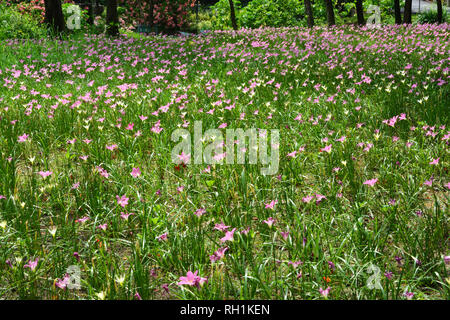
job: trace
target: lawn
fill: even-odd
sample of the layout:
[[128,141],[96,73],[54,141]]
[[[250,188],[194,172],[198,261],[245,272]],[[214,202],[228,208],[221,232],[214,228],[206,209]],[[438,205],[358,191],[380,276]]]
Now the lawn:
[[[197,36],[175,37],[124,35],[117,39],[91,35],[36,41],[9,40],[0,42],[0,298],[77,299],[450,299],[448,211],[449,189],[450,24],[435,25],[385,26],[379,28],[333,27],[265,29],[213,32]],[[260,140],[254,145],[229,140],[248,155],[244,162],[229,161],[230,149],[208,136],[195,140],[195,124],[201,124],[202,133],[212,128],[226,136],[227,129],[255,129]],[[180,141],[191,134],[190,148],[174,161],[172,154]],[[210,163],[194,154],[194,144],[212,155],[216,163]],[[260,151],[257,163],[250,163],[251,153]],[[264,163],[263,150],[272,156]],[[173,132],[184,134],[173,140]]]

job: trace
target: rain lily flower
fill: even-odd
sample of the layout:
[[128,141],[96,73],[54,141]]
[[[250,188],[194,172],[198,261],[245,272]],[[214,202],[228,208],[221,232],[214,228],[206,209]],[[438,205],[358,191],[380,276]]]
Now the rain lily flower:
[[192,271],[188,271],[186,276],[181,276],[179,279],[178,285],[183,285],[196,286],[198,287],[204,283],[207,282],[207,278],[204,278],[197,275],[198,274],[198,270],[193,273]]
[[45,178],[44,179],[53,174],[53,172],[51,171],[39,171],[38,174],[42,176],[41,177]]
[[266,204],[265,203],[265,208],[268,209],[273,209],[276,203],[277,205],[278,201],[279,200],[272,200],[270,203]]
[[431,165],[435,165],[439,164],[439,159],[441,158],[436,158],[438,159],[434,159],[430,162],[428,163]]
[[228,249],[228,247],[222,247],[224,248],[219,248],[218,250],[214,252],[214,254],[210,256],[210,258],[211,262],[215,262],[223,258],[225,253]]
[[332,148],[332,144],[328,145],[325,147],[321,149],[320,148],[320,152],[325,152],[330,153]]
[[18,137],[18,142],[21,143],[26,142],[28,140],[29,136],[28,134],[23,134],[23,135]]
[[367,180],[362,184],[367,185],[368,185],[372,187],[377,183],[378,179],[376,178],[368,180]]
[[204,208],[200,208],[196,210],[194,214],[198,217],[200,218],[205,212],[206,214],[206,210]]
[[140,168],[136,167],[138,168],[132,168],[132,172],[131,173],[132,177],[136,178],[141,175],[141,171]]
[[168,238],[168,233],[166,232],[156,238],[160,241],[166,241]]
[[323,297],[327,298],[329,293],[331,289],[330,287],[329,287],[325,289],[322,289],[320,286],[319,291],[319,292]]
[[55,286],[56,286],[61,289],[66,289],[66,288],[69,283],[70,279],[70,275],[68,274],[66,274],[63,279],[57,279],[56,283],[55,281]]
[[270,227],[272,227],[273,223],[274,224],[275,221],[276,220],[271,217],[267,218],[269,219],[262,221],[265,223]]
[[126,195],[121,196],[121,197],[117,195],[116,196],[117,204],[123,207],[124,209],[127,204],[128,206],[128,202],[129,198],[126,197]]
[[227,241],[231,241],[235,240],[233,238],[234,233],[236,230],[236,228],[233,228],[231,231],[227,231],[224,237],[219,240],[223,243]]
[[408,299],[406,300],[411,300],[413,298],[414,294],[415,293],[411,292],[406,291],[403,295]]
[[30,268],[33,272],[36,268],[39,260],[39,258],[34,259],[36,260],[29,260],[29,262],[23,266],[25,267],[23,268]]

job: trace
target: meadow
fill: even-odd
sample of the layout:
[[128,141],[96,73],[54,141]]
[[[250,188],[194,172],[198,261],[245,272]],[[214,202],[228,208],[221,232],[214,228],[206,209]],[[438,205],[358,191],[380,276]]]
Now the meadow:
[[[348,26],[332,27],[262,29],[212,32],[186,37],[123,35],[116,39],[96,35],[74,36],[59,40],[8,40],[0,42],[0,298],[19,299],[450,299],[448,212],[449,188],[449,110],[450,24],[435,25],[385,26],[373,29]],[[279,149],[279,166],[276,174],[261,175],[262,164],[194,164],[185,153],[182,164],[172,162],[172,132],[181,128],[193,132],[194,121],[202,121],[203,129],[256,128],[260,136],[279,129],[280,143],[269,147]],[[79,271],[81,288],[73,290],[67,270],[74,267]]]

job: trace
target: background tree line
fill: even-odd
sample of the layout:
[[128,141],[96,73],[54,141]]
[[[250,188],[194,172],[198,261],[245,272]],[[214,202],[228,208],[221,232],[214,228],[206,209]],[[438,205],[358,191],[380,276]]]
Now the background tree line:
[[[141,5],[140,9],[147,12],[145,15],[147,23],[153,25],[155,17],[161,15],[155,15],[155,7],[163,8],[167,13],[167,8],[173,4],[174,8],[179,5],[183,4],[185,8],[192,7],[196,4],[205,5],[215,5],[219,0],[185,0],[174,0],[161,2],[161,0],[131,0],[137,5]],[[336,20],[335,13],[336,7],[349,1],[340,0],[336,3],[331,0],[298,0],[298,6],[303,5],[307,24],[310,28],[316,24],[313,7],[313,3],[321,1],[326,11],[326,20],[328,25],[332,26],[336,24]],[[45,8],[45,21],[55,32],[62,32],[66,30],[64,18],[62,10],[61,0],[44,0]],[[91,3],[98,2],[104,3],[106,7],[106,31],[108,35],[115,36],[119,34],[119,25],[118,0],[78,0],[77,2]],[[412,24],[412,0],[405,0],[404,9],[402,18],[400,0],[393,0],[393,10],[396,24]],[[229,19],[234,30],[239,28],[238,22],[236,16],[236,2],[239,6],[244,7],[249,4],[252,0],[227,0],[229,8]],[[358,25],[362,26],[366,24],[364,16],[364,0],[351,0],[355,8]],[[443,23],[443,13],[442,0],[436,0],[437,8],[437,23]],[[175,29],[181,25],[179,19],[175,14],[167,19]],[[92,4],[90,7],[92,13]],[[131,7],[130,11],[134,11]]]

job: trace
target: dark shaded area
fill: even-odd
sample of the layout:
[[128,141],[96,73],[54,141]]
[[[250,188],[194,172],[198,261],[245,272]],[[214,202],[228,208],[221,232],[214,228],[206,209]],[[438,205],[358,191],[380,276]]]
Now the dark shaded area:
[[119,35],[119,23],[117,7],[117,0],[108,0],[107,3],[106,21],[107,27],[107,34],[111,36],[115,36]]
[[65,24],[64,17],[62,11],[62,9],[61,0],[44,0],[45,10],[45,23],[49,25],[52,30],[59,33],[64,31],[65,29]]
[[356,0],[356,7],[357,19],[358,25],[365,25],[364,13],[363,6],[363,0]]

